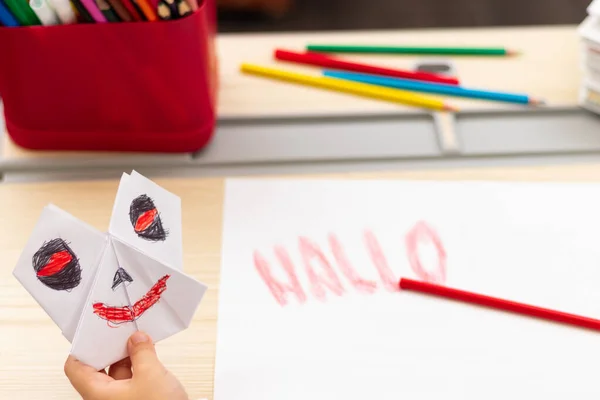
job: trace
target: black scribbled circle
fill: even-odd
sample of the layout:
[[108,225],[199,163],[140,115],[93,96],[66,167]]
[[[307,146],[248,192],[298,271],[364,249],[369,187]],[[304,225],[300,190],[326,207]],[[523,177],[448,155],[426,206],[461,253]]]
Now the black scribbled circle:
[[44,243],[36,253],[32,256],[32,265],[36,273],[38,280],[51,289],[58,290],[70,291],[81,283],[81,269],[78,258],[73,251],[64,240],[60,238],[56,238]]
[[159,214],[152,199],[144,193],[131,202],[129,214],[130,220],[135,233],[141,238],[146,240],[155,242],[160,241],[165,241],[168,235],[168,231],[163,228],[162,222]]

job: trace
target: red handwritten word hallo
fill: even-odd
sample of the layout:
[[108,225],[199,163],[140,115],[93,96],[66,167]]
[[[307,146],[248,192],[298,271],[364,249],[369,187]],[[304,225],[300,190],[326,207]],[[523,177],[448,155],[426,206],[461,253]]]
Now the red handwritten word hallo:
[[[305,237],[298,237],[298,247],[302,265],[308,281],[310,295],[321,301],[325,301],[327,292],[337,296],[343,295],[346,291],[343,284],[342,278],[358,292],[372,294],[378,290],[379,282],[360,276],[349,259],[341,243],[334,234],[329,234],[327,242],[334,261],[329,260],[319,245]],[[409,265],[418,278],[427,282],[442,284],[446,281],[446,253],[441,239],[435,230],[424,221],[418,221],[404,237]],[[275,279],[272,268],[266,259],[257,249],[254,253],[254,265],[257,272],[277,302],[283,306],[288,305],[288,296],[294,296],[299,303],[305,303],[308,298],[307,291],[303,288],[295,266],[286,248],[279,246],[274,246],[274,255],[284,274],[285,279]],[[363,234],[363,241],[379,280],[384,289],[391,292],[398,291],[399,277],[394,274],[388,263],[387,258],[374,232],[367,230]],[[438,261],[437,267],[429,271],[424,268],[419,258],[418,245],[430,242],[435,247]]]

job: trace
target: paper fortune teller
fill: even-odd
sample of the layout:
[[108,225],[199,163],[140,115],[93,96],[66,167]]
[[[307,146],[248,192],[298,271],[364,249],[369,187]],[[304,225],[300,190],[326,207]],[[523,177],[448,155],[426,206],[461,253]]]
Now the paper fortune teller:
[[134,171],[131,175],[123,174],[116,197],[108,233],[102,233],[53,205],[45,207],[21,256],[13,274],[43,308],[62,331],[63,335],[72,343],[71,355],[99,370],[127,356],[126,344],[130,335],[139,330],[147,332],[156,343],[188,327],[207,288],[208,287],[182,272],[181,202],[179,198]]

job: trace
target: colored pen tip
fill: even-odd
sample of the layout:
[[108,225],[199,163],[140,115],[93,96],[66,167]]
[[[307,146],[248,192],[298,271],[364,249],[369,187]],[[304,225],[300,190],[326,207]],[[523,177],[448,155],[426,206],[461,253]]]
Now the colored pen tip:
[[442,110],[445,111],[454,112],[458,112],[459,110],[458,108],[450,105],[445,104],[444,106],[443,104]]
[[529,104],[535,106],[542,106],[546,105],[546,102],[544,100],[540,99],[529,98]]
[[511,56],[518,56],[522,54],[522,52],[521,51],[513,50],[506,50],[506,55]]

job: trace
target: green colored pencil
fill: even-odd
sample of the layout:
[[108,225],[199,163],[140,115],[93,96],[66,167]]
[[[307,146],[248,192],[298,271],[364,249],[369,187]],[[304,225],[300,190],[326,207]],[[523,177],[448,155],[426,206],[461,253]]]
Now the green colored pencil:
[[358,45],[320,45],[310,44],[305,47],[307,51],[327,53],[348,53],[393,54],[416,55],[477,56],[506,56],[517,55],[518,52],[501,48],[487,48],[465,47],[416,47],[394,46],[380,46]]
[[33,10],[30,7],[26,0],[4,0],[6,5],[17,19],[21,25],[26,26],[37,25],[41,25],[40,21]]

